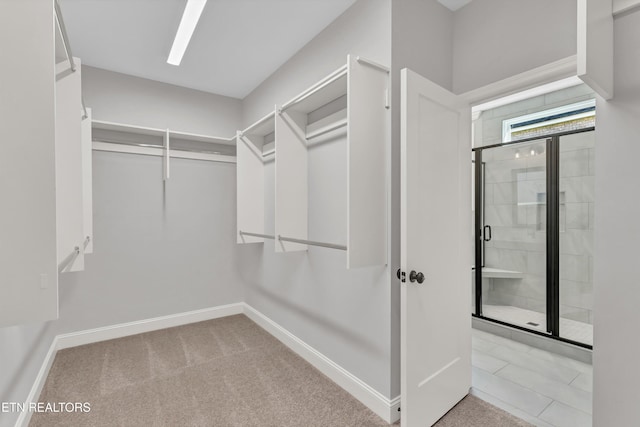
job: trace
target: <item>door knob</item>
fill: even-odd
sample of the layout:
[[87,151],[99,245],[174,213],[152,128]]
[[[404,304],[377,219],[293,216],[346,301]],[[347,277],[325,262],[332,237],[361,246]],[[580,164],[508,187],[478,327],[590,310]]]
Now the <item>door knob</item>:
[[402,272],[401,269],[398,269],[396,275],[399,280],[401,280],[401,282],[405,282],[406,280],[405,272]]
[[416,282],[416,281],[420,284],[424,282],[424,278],[425,278],[422,272],[417,272],[417,274],[415,270],[412,270],[410,273],[409,280],[410,278],[410,282]]

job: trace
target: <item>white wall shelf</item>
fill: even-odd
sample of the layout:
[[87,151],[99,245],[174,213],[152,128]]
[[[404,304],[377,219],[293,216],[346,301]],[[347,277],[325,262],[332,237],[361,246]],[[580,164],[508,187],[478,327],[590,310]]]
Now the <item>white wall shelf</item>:
[[147,127],[97,120],[92,120],[92,137],[94,150],[158,156],[164,157],[164,178],[169,180],[169,164],[170,158],[180,158],[232,163],[236,163],[235,150],[235,137],[229,138]]
[[[521,279],[524,277],[524,273],[519,271],[514,271],[495,268],[487,267],[482,267],[483,278],[502,279]],[[476,274],[473,270],[471,274]]]
[[237,243],[257,243],[264,242],[265,238],[275,238],[265,235],[264,181],[265,163],[273,158],[275,149],[273,142],[275,130],[275,112],[271,112],[242,131],[238,132],[236,137],[237,173]]
[[[348,56],[347,63],[311,87],[282,105],[275,116],[275,142],[277,155],[275,161],[275,252],[291,252],[307,250],[309,245],[322,246],[347,251],[347,268],[387,264],[387,142],[389,137],[388,90],[388,69],[365,59]],[[345,132],[347,140],[347,223],[346,245],[336,242],[317,242],[309,240],[309,177],[308,148],[323,138],[332,138]],[[325,114],[320,120],[314,120],[321,108]],[[346,109],[342,105],[342,99],[346,99]]]

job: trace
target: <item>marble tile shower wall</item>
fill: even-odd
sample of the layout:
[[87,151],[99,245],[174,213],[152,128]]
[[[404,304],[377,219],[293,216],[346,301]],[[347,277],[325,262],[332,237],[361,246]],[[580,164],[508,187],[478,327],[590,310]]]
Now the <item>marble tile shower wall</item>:
[[544,200],[540,201],[538,196],[546,194],[546,183],[545,176],[546,162],[544,154],[530,155],[531,151],[544,147],[543,142],[524,146],[491,149],[483,152],[483,161],[485,165],[484,207],[485,223],[492,227],[492,240],[485,243],[485,266],[522,273],[522,278],[514,279],[499,278],[487,279],[489,287],[485,286],[483,296],[485,304],[498,305],[508,305],[540,312],[545,312],[546,296],[546,240]]
[[595,200],[594,196],[595,178],[595,132],[588,132],[560,138],[560,195],[561,199],[560,234],[560,317],[593,324],[593,262],[594,214]]
[[[540,142],[493,149],[483,152],[485,167],[485,223],[492,226],[492,241],[485,243],[485,266],[521,272],[522,279],[485,279],[484,304],[509,305],[539,312],[546,312],[546,159],[544,142]],[[594,203],[594,136],[592,132],[562,138],[560,146],[560,228],[560,309],[561,317],[592,324],[593,289],[592,280],[593,219]],[[502,120],[592,98],[593,92],[585,86],[581,85],[484,112],[474,123],[475,141],[482,141],[481,146],[501,142]]]

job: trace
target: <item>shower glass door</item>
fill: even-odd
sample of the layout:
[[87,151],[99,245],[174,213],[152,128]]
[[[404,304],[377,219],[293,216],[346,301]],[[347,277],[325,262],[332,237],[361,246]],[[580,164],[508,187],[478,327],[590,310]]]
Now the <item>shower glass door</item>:
[[[548,332],[547,317],[547,186],[547,138],[515,144],[475,150],[475,165],[482,165],[476,176],[476,219],[478,226],[476,244],[481,248],[476,254],[476,263],[481,265],[481,286],[476,288],[476,314],[491,319],[544,333]],[[474,273],[474,279],[478,280],[479,275]]]

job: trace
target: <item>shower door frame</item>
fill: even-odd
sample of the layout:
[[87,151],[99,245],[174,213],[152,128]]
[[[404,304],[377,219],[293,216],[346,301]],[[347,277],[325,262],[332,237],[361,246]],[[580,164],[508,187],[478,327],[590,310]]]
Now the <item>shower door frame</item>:
[[[474,175],[474,204],[475,208],[474,223],[475,230],[474,235],[475,247],[473,271],[475,275],[475,308],[473,317],[543,336],[585,348],[592,349],[592,345],[568,339],[560,336],[560,255],[559,251],[560,231],[559,169],[560,155],[560,138],[564,136],[595,131],[595,126],[581,129],[557,133],[473,148],[475,168]],[[546,333],[504,321],[486,317],[482,313],[482,272],[484,253],[483,237],[484,223],[484,184],[482,152],[485,150],[542,140],[546,140],[546,194],[547,200],[546,221]],[[476,268],[479,264],[482,268]]]

